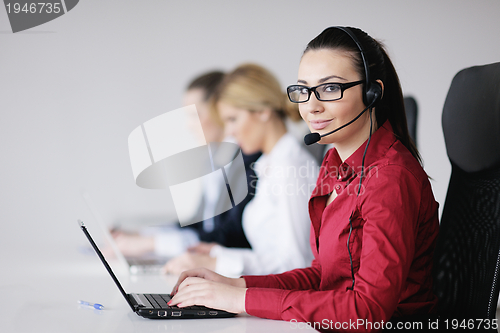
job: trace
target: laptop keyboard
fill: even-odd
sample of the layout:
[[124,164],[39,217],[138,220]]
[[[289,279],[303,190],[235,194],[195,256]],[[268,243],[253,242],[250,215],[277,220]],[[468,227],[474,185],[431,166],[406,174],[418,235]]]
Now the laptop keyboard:
[[[179,308],[176,306],[170,306],[166,303],[171,300],[171,296],[168,294],[143,294],[153,307],[153,308],[157,308],[161,309],[170,308],[174,309]],[[183,309],[193,309],[191,310],[205,309],[205,307],[199,306],[192,306],[188,307],[184,307]]]

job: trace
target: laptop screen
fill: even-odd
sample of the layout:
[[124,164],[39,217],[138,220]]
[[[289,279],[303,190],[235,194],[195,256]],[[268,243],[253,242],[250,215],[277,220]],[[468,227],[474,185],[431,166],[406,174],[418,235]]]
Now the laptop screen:
[[89,233],[83,221],[79,220],[78,221],[78,222],[82,230],[91,244],[93,248],[106,268],[108,272],[111,276],[117,286],[129,305],[135,313],[135,309],[127,294],[124,290],[114,273],[101,252],[92,238]]

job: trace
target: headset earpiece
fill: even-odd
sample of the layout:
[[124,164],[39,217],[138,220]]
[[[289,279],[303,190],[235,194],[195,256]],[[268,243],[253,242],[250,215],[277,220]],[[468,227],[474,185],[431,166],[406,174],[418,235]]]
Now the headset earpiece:
[[370,106],[374,108],[382,96],[382,87],[379,82],[373,82],[373,81],[368,84],[367,83],[367,88],[364,94],[363,95],[363,101],[366,106],[372,105]]
[[359,49],[365,73],[365,87],[362,98],[365,106],[374,107],[381,98],[382,96],[382,86],[376,81],[372,80],[367,59],[366,59],[364,50],[362,45],[356,36],[350,28],[346,27],[338,26],[334,26],[334,28],[341,30],[347,34],[352,39]]

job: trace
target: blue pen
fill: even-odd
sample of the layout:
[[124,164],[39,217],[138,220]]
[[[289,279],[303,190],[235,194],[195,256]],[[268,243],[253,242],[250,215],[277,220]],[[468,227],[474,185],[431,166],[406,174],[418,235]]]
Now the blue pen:
[[95,308],[96,309],[100,310],[104,309],[104,306],[100,304],[96,303],[90,303],[85,301],[79,300],[78,303],[79,304]]

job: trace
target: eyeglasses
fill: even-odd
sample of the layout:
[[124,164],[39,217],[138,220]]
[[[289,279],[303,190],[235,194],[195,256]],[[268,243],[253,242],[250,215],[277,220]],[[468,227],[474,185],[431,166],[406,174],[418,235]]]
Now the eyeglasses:
[[316,97],[319,101],[333,101],[337,100],[342,99],[344,90],[351,88],[364,82],[364,80],[346,83],[327,83],[315,86],[316,87],[309,87],[302,85],[291,85],[287,87],[287,94],[290,101],[294,103],[301,103],[309,101],[311,93],[314,92]]

